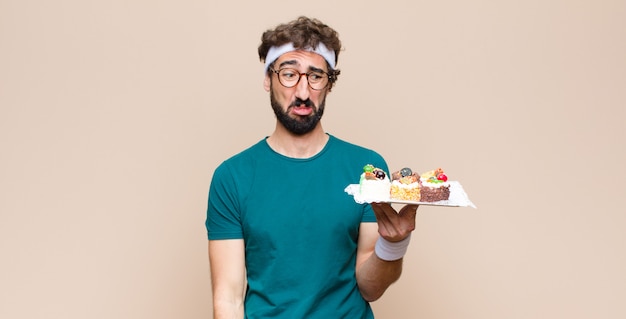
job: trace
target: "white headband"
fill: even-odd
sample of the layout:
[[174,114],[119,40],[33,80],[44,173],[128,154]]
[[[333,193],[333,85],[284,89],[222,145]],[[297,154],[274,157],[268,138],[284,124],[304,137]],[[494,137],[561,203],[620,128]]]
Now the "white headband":
[[313,52],[318,54],[322,56],[329,64],[332,69],[336,68],[335,67],[335,53],[333,50],[329,50],[323,43],[319,42],[317,48],[313,49],[309,47],[302,49],[298,49],[294,48],[293,43],[290,42],[277,47],[277,46],[271,47],[268,52],[265,59],[265,65],[264,70],[266,74],[270,64],[274,62],[277,58],[284,54],[288,52],[299,50],[303,50]]

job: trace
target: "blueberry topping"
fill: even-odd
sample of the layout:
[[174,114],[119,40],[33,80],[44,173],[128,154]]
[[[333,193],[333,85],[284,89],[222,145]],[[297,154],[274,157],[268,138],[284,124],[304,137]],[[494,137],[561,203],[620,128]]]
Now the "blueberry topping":
[[400,173],[402,177],[411,176],[413,173],[411,169],[407,167],[400,169]]
[[384,171],[378,169],[374,171],[374,173],[376,177],[376,178],[381,179],[381,180],[385,178],[386,175]]

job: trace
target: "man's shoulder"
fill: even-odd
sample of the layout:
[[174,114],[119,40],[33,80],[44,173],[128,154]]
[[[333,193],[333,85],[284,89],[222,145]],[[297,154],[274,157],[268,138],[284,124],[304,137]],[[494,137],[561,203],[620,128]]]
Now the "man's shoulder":
[[253,162],[255,162],[258,158],[262,157],[267,150],[267,145],[264,138],[256,143],[224,160],[216,169],[216,171],[224,170],[228,170],[232,167],[236,167],[240,169],[247,167],[251,167]]

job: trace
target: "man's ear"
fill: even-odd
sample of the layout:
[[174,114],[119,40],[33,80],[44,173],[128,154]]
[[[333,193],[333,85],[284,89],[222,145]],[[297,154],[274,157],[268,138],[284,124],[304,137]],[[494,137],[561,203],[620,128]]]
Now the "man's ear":
[[271,83],[270,75],[268,72],[265,76],[264,83],[263,82],[264,89],[268,92],[270,91]]

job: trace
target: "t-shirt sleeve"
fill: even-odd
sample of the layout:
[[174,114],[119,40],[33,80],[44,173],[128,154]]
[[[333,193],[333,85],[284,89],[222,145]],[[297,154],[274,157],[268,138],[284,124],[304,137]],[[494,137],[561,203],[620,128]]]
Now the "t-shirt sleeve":
[[208,200],[206,226],[209,240],[230,239],[239,239],[243,238],[240,209],[240,204],[238,201],[238,186],[235,182],[236,180],[232,175],[231,171],[227,163],[222,163],[215,171],[211,183],[209,191]]

